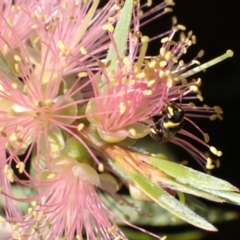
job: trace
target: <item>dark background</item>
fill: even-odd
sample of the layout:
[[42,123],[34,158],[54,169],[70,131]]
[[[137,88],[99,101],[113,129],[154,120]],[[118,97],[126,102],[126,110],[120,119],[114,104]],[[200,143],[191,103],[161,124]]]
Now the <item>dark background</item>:
[[[225,53],[228,48],[234,50],[234,56],[210,68],[204,73],[197,74],[195,77],[201,77],[203,81],[201,89],[204,97],[204,103],[212,106],[217,105],[221,106],[224,112],[224,121],[204,121],[198,122],[202,130],[210,134],[210,143],[224,152],[221,158],[221,165],[220,169],[214,170],[213,174],[230,182],[240,188],[240,158],[239,154],[240,144],[240,94],[239,94],[240,80],[240,4],[239,0],[175,0],[174,11],[155,21],[154,24],[150,24],[145,28],[143,28],[143,32],[153,36],[171,27],[170,16],[176,15],[179,23],[185,25],[188,30],[192,30],[197,37],[197,45],[191,48],[187,56],[194,57],[200,49],[204,49],[205,53],[200,61],[203,63]],[[240,239],[240,221],[234,221],[218,225],[219,232],[216,234],[211,234],[205,239]],[[150,48],[150,54],[157,54],[159,47],[159,40],[154,42]],[[225,204],[221,207],[234,210],[240,213],[240,207],[233,206]]]

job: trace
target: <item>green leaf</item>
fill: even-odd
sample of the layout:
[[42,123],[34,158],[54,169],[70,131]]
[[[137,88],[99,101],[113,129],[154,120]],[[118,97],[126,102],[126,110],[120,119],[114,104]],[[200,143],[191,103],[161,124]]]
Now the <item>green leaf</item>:
[[212,189],[209,189],[205,188],[204,191],[223,198],[224,199],[225,199],[229,202],[235,204],[240,205],[240,195],[239,193],[224,191]]
[[175,215],[180,218],[190,223],[191,224],[209,231],[217,231],[217,229],[211,224],[203,218],[194,212],[185,205],[180,202],[167,192],[157,185],[152,183],[147,179],[143,176],[137,173],[132,173],[130,174],[137,187],[153,200],[157,203],[162,207]]
[[223,203],[224,202],[226,201],[222,198],[219,198],[218,195],[215,195],[207,192],[202,189],[198,188],[200,189],[184,184],[180,183],[173,179],[167,178],[163,178],[161,182],[165,184],[163,185],[171,189],[182,192],[190,194],[204,198],[210,200],[217,202]]
[[[126,50],[126,46],[128,38],[129,31],[131,23],[134,1],[132,0],[126,0],[124,5],[121,11],[121,13],[116,25],[114,33],[114,38],[117,48],[118,54],[121,59],[124,55],[124,51]],[[117,62],[116,64],[117,58],[116,50],[113,45],[114,44],[111,44],[107,55],[106,62],[111,61],[111,63],[109,67],[108,66],[108,71],[115,70],[116,70]]]
[[151,163],[153,166],[159,169],[169,175],[173,177],[179,182],[184,184],[188,184],[197,188],[202,189],[204,190],[205,188],[210,189],[220,190],[227,191],[240,191],[236,187],[226,181],[223,180],[209,175],[192,169],[182,165],[169,161],[168,161],[153,157]]

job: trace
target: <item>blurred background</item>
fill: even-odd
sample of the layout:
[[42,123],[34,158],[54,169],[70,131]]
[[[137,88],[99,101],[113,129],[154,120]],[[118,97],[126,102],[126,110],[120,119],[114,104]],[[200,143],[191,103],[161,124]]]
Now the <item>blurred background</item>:
[[[210,68],[204,73],[197,74],[193,77],[201,77],[203,83],[201,88],[205,103],[212,106],[217,105],[221,106],[224,112],[224,117],[223,121],[214,121],[214,122],[203,120],[197,122],[203,131],[208,132],[210,136],[210,143],[224,152],[221,158],[221,167],[213,171],[214,175],[230,182],[240,188],[240,157],[237,153],[240,148],[240,96],[239,92],[240,86],[240,12],[239,14],[240,4],[238,0],[175,0],[176,5],[172,14],[176,16],[179,23],[184,25],[196,35],[197,39],[197,44],[189,49],[188,53],[189,59],[197,54],[200,49],[204,50],[206,54],[199,60],[203,63],[225,53],[228,48],[234,51],[234,56]],[[212,239],[240,239],[240,220],[236,220],[219,224],[214,224],[219,228],[219,233],[209,234],[203,231],[205,240]],[[167,30],[166,25],[170,27],[169,14],[161,18],[156,20],[156,24],[143,30],[149,31],[149,34],[153,35]],[[207,206],[217,206],[223,209],[237,211],[240,215],[240,207],[234,206],[227,204],[222,205],[210,203],[206,201]],[[159,41],[155,41],[150,50],[153,55],[159,48]],[[187,229],[185,227],[173,231],[182,231]],[[176,238],[180,240],[186,238]],[[186,227],[188,229],[195,229]]]

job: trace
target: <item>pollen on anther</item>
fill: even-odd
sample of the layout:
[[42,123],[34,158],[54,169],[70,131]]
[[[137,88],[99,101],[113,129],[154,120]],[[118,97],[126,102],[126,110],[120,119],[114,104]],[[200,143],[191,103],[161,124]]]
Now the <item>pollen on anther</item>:
[[65,50],[66,48],[64,44],[61,40],[58,40],[57,43],[58,48],[61,50]]
[[143,93],[143,95],[148,96],[152,94],[152,90],[144,90]]
[[199,90],[197,86],[196,85],[192,85],[188,88],[194,92],[198,92]]
[[132,128],[130,128],[129,131],[130,135],[134,137],[135,135],[136,137],[136,130]]
[[102,26],[102,29],[105,30],[109,31],[110,33],[114,32],[114,28],[112,24],[108,23],[110,24],[106,24]]
[[213,146],[212,145],[209,149],[213,154],[219,156],[217,155],[219,151]]
[[147,86],[149,87],[153,86],[156,81],[155,79],[148,81]]
[[14,55],[14,60],[18,62],[21,62],[22,60],[20,56],[18,55]]
[[80,72],[80,74],[79,72],[77,76],[80,78],[89,76],[88,75],[88,73],[86,72]]
[[56,177],[56,174],[54,173],[50,173],[47,177],[47,179],[52,179]]
[[16,166],[16,167],[18,170],[18,171],[20,174],[24,172],[25,168],[25,163],[23,162],[19,162]]
[[30,27],[33,29],[37,29],[38,27],[38,25],[36,24],[34,24]]
[[212,159],[211,158],[207,158],[206,169],[211,170],[215,168],[215,167],[212,163]]
[[170,37],[166,37],[162,39],[161,38],[161,43],[165,43],[168,42],[169,38]]
[[98,168],[99,172],[103,172],[104,170],[104,166],[101,162],[98,166]]
[[78,132],[79,132],[83,129],[85,125],[82,123],[80,123],[77,128]]
[[207,144],[209,142],[210,138],[208,134],[206,133],[204,133],[204,140]]
[[120,110],[120,115],[123,115],[125,113],[126,109],[126,106],[122,101],[119,106]]
[[86,49],[84,47],[80,47],[80,50],[81,54],[86,55],[88,53]]
[[219,114],[223,114],[223,109],[222,111],[221,107],[217,106],[214,106],[214,108],[215,112]]

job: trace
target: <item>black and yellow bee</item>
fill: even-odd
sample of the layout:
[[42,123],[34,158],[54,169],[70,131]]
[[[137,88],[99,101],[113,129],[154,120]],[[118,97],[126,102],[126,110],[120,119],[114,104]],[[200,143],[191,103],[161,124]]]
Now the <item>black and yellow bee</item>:
[[151,117],[152,123],[147,126],[151,129],[150,135],[153,139],[160,143],[163,143],[171,140],[175,135],[177,133],[181,130],[184,124],[184,112],[182,108],[180,107],[175,103],[171,102],[167,102],[162,114],[155,116]]

